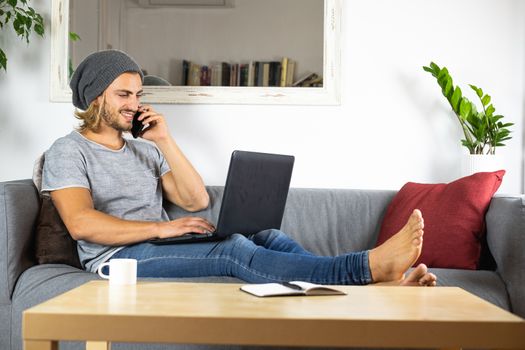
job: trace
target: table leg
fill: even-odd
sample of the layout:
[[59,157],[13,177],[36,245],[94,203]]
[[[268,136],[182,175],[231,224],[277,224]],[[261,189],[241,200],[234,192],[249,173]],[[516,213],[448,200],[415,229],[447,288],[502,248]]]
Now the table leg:
[[86,350],[111,350],[111,344],[110,342],[102,341],[87,341],[86,344]]
[[24,350],[58,350],[58,343],[57,341],[45,340],[24,340]]

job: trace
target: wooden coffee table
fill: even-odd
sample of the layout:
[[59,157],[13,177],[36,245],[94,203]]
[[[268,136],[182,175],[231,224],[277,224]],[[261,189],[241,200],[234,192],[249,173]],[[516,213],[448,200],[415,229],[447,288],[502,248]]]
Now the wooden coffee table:
[[239,284],[206,283],[140,282],[135,286],[110,288],[106,281],[92,281],[25,311],[23,315],[23,335],[25,349],[58,349],[58,340],[85,341],[88,349],[108,349],[111,342],[159,342],[189,344],[230,344],[294,346],[349,347],[462,348],[525,348],[525,321],[459,288],[451,287],[424,288],[418,287],[341,286],[348,296],[326,296],[258,298],[240,291]]

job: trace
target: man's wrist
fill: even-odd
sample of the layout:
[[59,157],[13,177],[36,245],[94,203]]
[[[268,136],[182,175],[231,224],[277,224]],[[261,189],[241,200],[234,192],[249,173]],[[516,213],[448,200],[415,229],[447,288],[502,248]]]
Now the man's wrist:
[[162,150],[169,147],[173,147],[176,144],[175,141],[171,135],[167,135],[167,136],[160,138],[154,141],[154,142],[158,148]]
[[153,236],[152,238],[163,238],[162,235],[162,222],[154,222],[151,224],[153,224],[151,232],[152,232]]

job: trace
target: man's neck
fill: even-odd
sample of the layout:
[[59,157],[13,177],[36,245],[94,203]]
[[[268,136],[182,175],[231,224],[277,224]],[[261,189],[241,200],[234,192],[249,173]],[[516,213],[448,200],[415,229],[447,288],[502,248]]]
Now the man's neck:
[[94,142],[113,150],[117,150],[121,149],[124,145],[124,139],[122,136],[122,132],[116,130],[112,128],[108,128],[104,126],[102,126],[100,131],[96,132],[90,130],[86,130],[81,133],[84,137]]

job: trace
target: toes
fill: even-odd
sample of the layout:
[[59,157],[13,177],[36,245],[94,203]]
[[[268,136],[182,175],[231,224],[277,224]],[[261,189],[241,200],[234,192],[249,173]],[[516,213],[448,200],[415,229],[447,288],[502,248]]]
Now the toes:
[[424,286],[435,286],[437,283],[437,277],[432,273],[427,273],[418,281],[419,285]]
[[415,238],[414,237],[413,242],[412,240],[414,246],[418,246],[422,244],[423,242],[423,237],[421,236],[419,236]]
[[410,286],[437,286],[437,277],[433,273],[429,273],[426,264],[419,264],[407,277],[406,279],[402,280],[401,285]]
[[423,263],[420,263],[414,270],[413,272],[419,272],[420,275],[422,275],[426,274],[428,270],[427,266]]
[[411,219],[415,220],[413,221],[419,223],[423,221],[423,217],[421,211],[418,209],[414,209],[411,215]]
[[414,210],[410,216],[408,221],[409,225],[412,230],[416,230],[423,229],[424,227],[424,219],[423,219],[421,211],[418,209],[414,209]]
[[407,281],[416,282],[417,282],[424,277],[427,272],[427,268],[425,264],[419,264],[414,270],[410,272],[406,279]]

